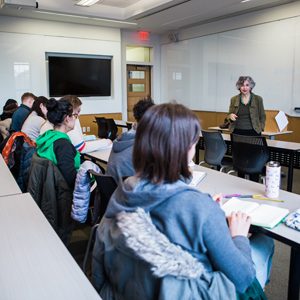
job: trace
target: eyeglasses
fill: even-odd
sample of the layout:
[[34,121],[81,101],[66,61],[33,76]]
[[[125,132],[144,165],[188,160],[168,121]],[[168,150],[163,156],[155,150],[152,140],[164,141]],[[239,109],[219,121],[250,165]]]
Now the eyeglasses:
[[71,115],[75,117],[75,119],[78,119],[79,115],[80,114],[75,113]]

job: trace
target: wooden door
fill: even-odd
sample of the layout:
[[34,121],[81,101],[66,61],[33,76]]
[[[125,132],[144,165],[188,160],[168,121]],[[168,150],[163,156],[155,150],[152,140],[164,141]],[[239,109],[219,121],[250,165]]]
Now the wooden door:
[[151,85],[150,66],[131,65],[127,65],[127,116],[128,121],[135,121],[133,115],[133,106],[141,99],[148,96],[151,96]]

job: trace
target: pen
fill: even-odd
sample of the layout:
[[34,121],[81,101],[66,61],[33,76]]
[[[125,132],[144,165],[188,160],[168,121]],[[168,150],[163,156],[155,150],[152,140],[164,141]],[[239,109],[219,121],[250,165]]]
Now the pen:
[[259,195],[253,195],[252,198],[258,200],[270,201],[275,202],[284,202],[284,200],[269,198],[263,196],[258,194]]
[[226,199],[235,197],[240,198],[252,198],[258,200],[270,201],[275,202],[284,202],[284,200],[269,198],[265,197],[262,195],[258,194],[250,195],[234,194],[226,194],[228,195],[224,195],[223,198],[227,198]]
[[235,197],[240,198],[252,198],[252,195],[248,195],[236,194],[229,194],[222,196],[225,198],[231,198]]

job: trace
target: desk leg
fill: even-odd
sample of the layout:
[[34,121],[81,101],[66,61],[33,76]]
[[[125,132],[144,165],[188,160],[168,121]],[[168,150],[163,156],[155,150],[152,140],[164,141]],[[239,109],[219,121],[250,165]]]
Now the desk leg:
[[287,191],[292,192],[293,178],[293,169],[294,159],[294,155],[295,155],[293,151],[290,156],[290,160],[288,169],[287,186]]
[[200,161],[199,154],[200,156],[200,149],[199,142],[198,142],[195,149],[195,164],[198,165]]
[[293,247],[291,247],[290,266],[289,273],[288,294],[288,300],[299,300],[300,282],[300,249]]

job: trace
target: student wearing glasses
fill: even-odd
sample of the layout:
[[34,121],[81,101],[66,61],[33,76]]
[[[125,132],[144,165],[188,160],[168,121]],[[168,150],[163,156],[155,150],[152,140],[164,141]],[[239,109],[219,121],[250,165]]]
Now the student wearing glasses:
[[[84,137],[82,131],[80,122],[79,117],[81,110],[82,102],[77,96],[73,95],[65,95],[59,100],[64,100],[69,102],[73,107],[73,112],[76,119],[74,129],[73,129],[67,133],[70,138],[72,143],[78,152],[83,153],[87,153],[99,150],[107,147],[111,145],[112,141],[109,139],[99,139],[91,141],[84,141]],[[41,133],[45,132],[45,131],[53,128],[53,125],[48,121],[42,128]]]
[[47,102],[47,119],[54,125],[53,129],[47,131],[38,137],[36,141],[37,149],[37,155],[50,160],[57,166],[70,188],[74,188],[77,172],[80,166],[80,155],[73,145],[67,133],[74,129],[75,124],[78,114],[74,113],[73,106],[68,101],[61,99],[58,101],[53,98]]

